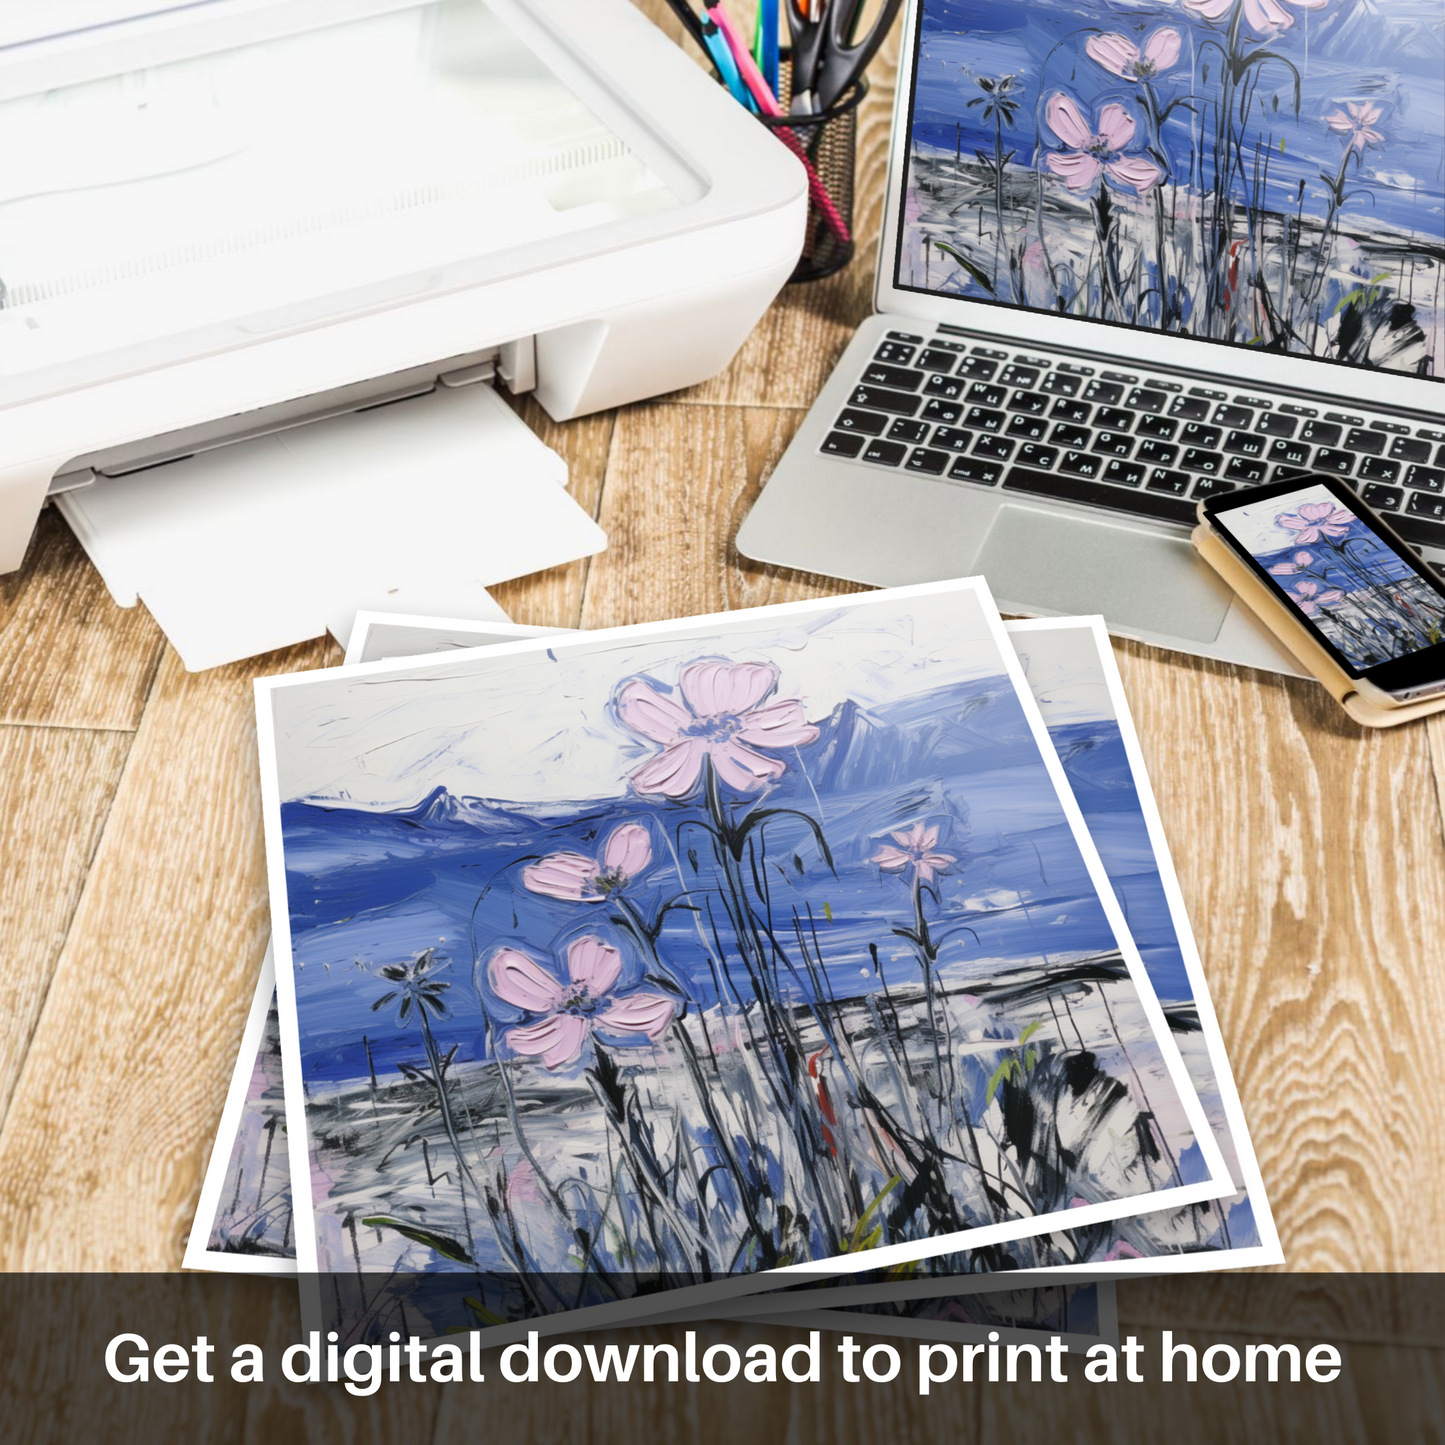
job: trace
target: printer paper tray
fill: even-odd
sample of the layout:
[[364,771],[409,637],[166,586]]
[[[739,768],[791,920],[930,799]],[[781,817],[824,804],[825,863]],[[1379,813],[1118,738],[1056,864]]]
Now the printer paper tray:
[[209,668],[331,632],[343,640],[360,609],[480,617],[501,615],[484,590],[491,584],[593,554],[606,546],[603,531],[565,492],[566,467],[485,384],[433,393],[249,440],[58,495],[56,501],[121,606],[143,599],[191,671]]

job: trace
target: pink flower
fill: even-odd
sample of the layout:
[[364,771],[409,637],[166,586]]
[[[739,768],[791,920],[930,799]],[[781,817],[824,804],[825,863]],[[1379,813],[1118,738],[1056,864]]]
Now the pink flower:
[[[1252,33],[1263,35],[1290,28],[1294,22],[1293,17],[1274,0],[1242,0],[1244,23]],[[1206,19],[1219,21],[1231,12],[1237,0],[1183,0],[1184,5]],[[1319,9],[1328,4],[1330,0],[1289,0],[1290,4],[1303,9]]]
[[1122,151],[1133,141],[1136,125],[1123,106],[1116,103],[1107,104],[1100,110],[1097,133],[1091,132],[1074,101],[1062,93],[1055,93],[1046,104],[1045,119],[1050,130],[1072,150],[1047,153],[1046,162],[1049,169],[1063,178],[1070,191],[1086,189],[1094,183],[1103,172],[1120,184],[1129,186],[1142,195],[1162,180],[1163,171],[1144,157],[1123,155]]
[[891,836],[898,847],[885,843],[870,860],[888,872],[899,872],[911,865],[916,869],[917,878],[923,883],[931,882],[936,872],[942,871],[957,860],[954,856],[935,852],[939,830],[937,826],[926,827],[920,821],[909,830],[894,832]]
[[1275,525],[1297,534],[1296,540],[1301,543],[1315,543],[1324,538],[1334,539],[1345,536],[1354,517],[1347,509],[1337,507],[1333,502],[1315,502],[1302,505],[1296,513],[1276,514]]
[[655,1039],[673,1019],[674,1003],[664,995],[641,991],[607,999],[619,979],[623,962],[617,949],[591,934],[573,941],[567,948],[568,983],[564,985],[525,954],[513,948],[501,948],[488,963],[488,980],[499,997],[514,1007],[545,1016],[530,1025],[506,1030],[506,1043],[519,1054],[539,1056],[550,1071],[577,1060],[593,1027],[620,1034],[642,1034]]
[[1268,569],[1273,575],[1292,575],[1310,565],[1313,560],[1313,555],[1306,551],[1299,551],[1288,561],[1275,564]]
[[523,884],[530,891],[565,900],[599,902],[623,888],[649,865],[651,858],[650,836],[646,827],[638,824],[623,824],[608,836],[600,861],[571,851],[552,854],[523,869]]
[[1349,134],[1348,145],[1362,152],[1367,144],[1381,144],[1384,139],[1383,134],[1372,128],[1381,116],[1381,107],[1372,103],[1359,104],[1347,102],[1348,115],[1338,110],[1326,117],[1326,123],[1332,131]]
[[542,1198],[535,1171],[530,1163],[524,1161],[508,1174],[506,1188],[507,1202],[514,1207],[519,1205],[540,1203]]
[[1142,51],[1123,35],[1116,33],[1092,36],[1086,43],[1086,52],[1096,61],[1115,74],[1132,81],[1148,80],[1173,66],[1179,58],[1181,38],[1178,30],[1167,27],[1156,31],[1147,41]]
[[807,723],[800,700],[764,702],[778,682],[778,668],[765,663],[696,662],[683,669],[679,681],[682,703],[662,694],[640,678],[625,685],[616,700],[619,717],[630,728],[664,747],[664,751],[631,773],[630,783],[640,793],[680,798],[696,787],[705,760],[710,759],[721,780],[738,791],[750,791],[783,774],[785,763],[753,750],[804,745],[817,740],[819,729]]
[[1139,1259],[1144,1257],[1140,1251],[1126,1241],[1120,1240],[1115,1242],[1104,1256],[1104,1262],[1116,1261],[1124,1259]]
[[1300,583],[1293,589],[1291,594],[1299,607],[1306,615],[1311,614],[1321,605],[1331,604],[1342,600],[1344,593],[1338,589],[1320,590],[1316,583],[1306,581]]

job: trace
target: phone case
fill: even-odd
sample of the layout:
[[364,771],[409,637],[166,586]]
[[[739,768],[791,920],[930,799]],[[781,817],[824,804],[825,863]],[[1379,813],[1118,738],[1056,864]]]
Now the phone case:
[[1199,554],[1245,602],[1258,618],[1343,707],[1351,718],[1366,727],[1391,727],[1445,711],[1445,692],[1438,697],[1397,704],[1381,704],[1360,694],[1357,680],[1348,676],[1309,632],[1249,569],[1208,524],[1201,521],[1190,537]]

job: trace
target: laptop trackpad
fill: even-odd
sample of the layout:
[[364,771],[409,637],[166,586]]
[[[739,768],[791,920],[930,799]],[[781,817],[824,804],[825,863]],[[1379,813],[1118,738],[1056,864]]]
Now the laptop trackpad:
[[990,529],[975,565],[1006,612],[1008,602],[1065,614],[1102,613],[1111,625],[1209,643],[1217,637],[1232,601],[1232,593],[1197,557],[1187,540],[1147,535],[1124,527],[1022,506],[1004,505]]

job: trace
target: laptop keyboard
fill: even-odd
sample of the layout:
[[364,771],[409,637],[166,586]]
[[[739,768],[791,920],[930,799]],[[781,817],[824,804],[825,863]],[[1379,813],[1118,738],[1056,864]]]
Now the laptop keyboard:
[[1137,374],[1082,365],[1066,357],[1016,353],[947,336],[888,331],[860,378],[821,446],[822,453],[964,484],[992,487],[1106,508],[1130,515],[1193,524],[1199,499],[1308,470],[1346,478],[1411,543],[1445,548],[1445,431],[1296,403],[1280,393],[1270,397],[1236,394],[1160,373]]

